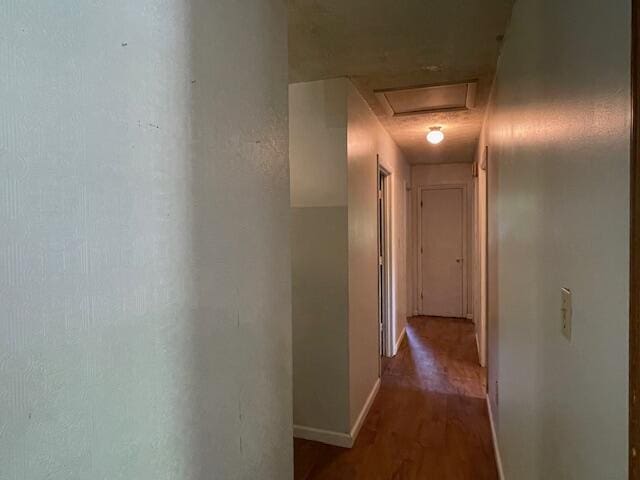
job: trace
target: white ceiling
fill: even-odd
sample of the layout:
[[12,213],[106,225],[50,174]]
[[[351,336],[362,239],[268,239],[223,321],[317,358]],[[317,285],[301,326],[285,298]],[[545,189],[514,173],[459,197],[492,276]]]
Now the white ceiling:
[[[346,76],[350,77],[411,163],[452,163],[472,161],[495,68],[500,42],[509,18],[514,0],[289,0],[289,51],[290,83]],[[375,97],[374,90],[467,81],[478,80],[476,107],[472,110],[391,117]],[[425,137],[429,126],[441,125],[446,138],[439,146],[427,144]]]

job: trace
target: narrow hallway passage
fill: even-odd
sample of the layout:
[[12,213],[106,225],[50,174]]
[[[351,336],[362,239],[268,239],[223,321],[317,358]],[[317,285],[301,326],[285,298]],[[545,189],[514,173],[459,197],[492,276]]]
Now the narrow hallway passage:
[[383,364],[382,385],[353,449],[344,449],[295,438],[295,478],[299,480],[318,479],[353,479],[384,480],[399,479],[478,480],[498,478],[485,399],[485,370],[479,366],[473,325],[470,321],[429,317],[415,317],[408,320],[407,334],[397,355]]

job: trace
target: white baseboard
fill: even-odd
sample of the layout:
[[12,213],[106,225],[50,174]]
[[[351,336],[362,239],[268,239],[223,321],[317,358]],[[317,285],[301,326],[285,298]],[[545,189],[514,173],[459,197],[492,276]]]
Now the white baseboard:
[[345,448],[351,448],[353,441],[350,434],[332,431],[297,425],[293,425],[293,436],[296,438],[304,439]]
[[481,367],[486,367],[486,359],[482,354],[480,343],[480,340],[476,331],[475,335],[479,361]]
[[397,353],[404,338],[406,334],[406,327],[404,327],[396,343],[395,344],[393,353],[394,357]]
[[351,447],[357,438],[357,437],[369,411],[376,397],[380,387],[381,380],[378,378],[375,383],[369,395],[358,416],[354,425],[351,430],[350,435],[352,442],[350,446]]
[[480,357],[480,347],[479,340],[477,332],[476,331],[475,336],[476,344],[478,355],[479,359]]
[[314,441],[345,448],[350,448],[353,446],[362,426],[380,388],[380,379],[378,378],[364,404],[350,433],[337,432],[298,425],[293,425],[293,437]]
[[499,477],[500,480],[505,480],[501,458],[497,436],[494,422],[492,413],[491,402],[487,394],[486,399],[487,406],[492,435],[495,456]]

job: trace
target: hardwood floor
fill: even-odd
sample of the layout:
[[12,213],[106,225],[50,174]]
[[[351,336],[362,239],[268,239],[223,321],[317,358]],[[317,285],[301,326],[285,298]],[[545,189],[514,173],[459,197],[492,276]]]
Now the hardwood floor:
[[380,390],[356,442],[351,450],[298,439],[294,439],[295,479],[331,479],[403,480],[420,479],[447,480],[494,480],[498,478],[485,399],[485,370],[479,366],[473,324],[466,320],[425,317],[415,317],[408,320],[406,337],[397,355],[384,363]]

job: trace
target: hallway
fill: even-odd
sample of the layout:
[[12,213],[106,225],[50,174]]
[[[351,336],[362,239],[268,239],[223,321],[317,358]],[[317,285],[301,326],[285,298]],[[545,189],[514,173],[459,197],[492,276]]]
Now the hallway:
[[479,366],[473,324],[466,320],[457,320],[429,317],[414,317],[408,320],[407,334],[397,355],[383,364],[381,388],[355,444],[350,450],[295,438],[294,449],[296,479],[381,479],[477,479],[498,479],[485,400],[485,370]]

